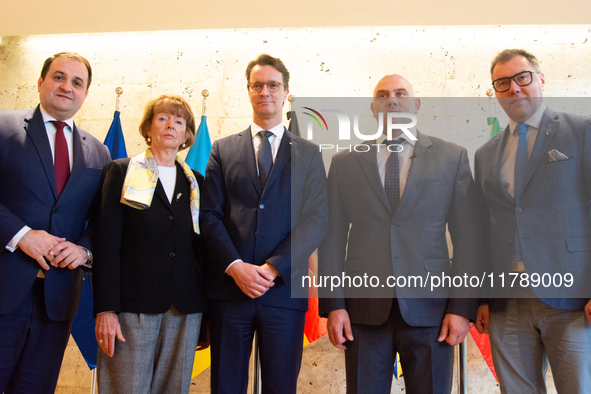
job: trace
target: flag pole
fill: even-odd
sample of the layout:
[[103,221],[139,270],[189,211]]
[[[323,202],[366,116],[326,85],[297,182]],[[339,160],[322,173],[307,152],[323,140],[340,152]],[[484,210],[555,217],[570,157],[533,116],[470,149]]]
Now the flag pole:
[[203,97],[202,114],[204,116],[208,115],[207,114],[207,104],[206,102],[209,95],[209,91],[206,89],[204,89],[201,93]]
[[287,99],[288,99],[289,105],[289,110],[291,113],[292,109],[292,103],[295,98],[293,94],[290,94]]
[[123,90],[121,87],[117,87],[115,90],[116,94],[117,94],[116,103],[116,111],[119,111],[120,105],[120,97],[123,92]]
[[467,375],[467,338],[463,338],[465,339],[459,344],[459,387],[460,385],[459,394],[467,394],[467,381],[466,383]]
[[494,116],[493,107],[493,102],[492,97],[494,94],[494,93],[493,89],[489,88],[488,90],[487,88],[486,94],[489,98],[489,115],[490,117]]
[[255,331],[253,347],[253,381],[252,394],[262,394],[261,372],[261,368],[259,350],[259,345],[258,332]]
[[97,379],[97,368],[95,367],[92,371],[92,377],[91,390],[91,394],[95,394],[96,393]]

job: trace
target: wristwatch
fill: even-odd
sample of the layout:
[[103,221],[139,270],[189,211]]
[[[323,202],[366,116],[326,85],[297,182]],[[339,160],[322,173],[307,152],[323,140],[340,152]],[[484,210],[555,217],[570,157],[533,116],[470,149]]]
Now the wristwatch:
[[87,256],[87,260],[85,264],[82,265],[82,267],[90,269],[92,268],[93,259],[93,255],[91,251],[85,248],[83,248],[86,252]]

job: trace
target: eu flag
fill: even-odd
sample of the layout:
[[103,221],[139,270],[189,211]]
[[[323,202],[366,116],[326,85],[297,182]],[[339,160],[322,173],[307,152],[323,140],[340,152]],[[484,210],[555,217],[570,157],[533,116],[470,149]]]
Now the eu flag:
[[113,120],[108,133],[105,139],[104,143],[109,149],[113,160],[121,158],[127,158],[127,153],[120,118],[120,112],[115,110]]
[[[77,314],[73,322],[71,333],[77,345],[87,364],[90,369],[96,368],[97,352],[98,345],[96,339],[94,331],[95,325],[95,320],[92,314],[93,308],[92,279],[92,275],[85,274],[82,294],[80,303]],[[127,157],[126,148],[120,120],[120,111],[115,111],[113,120],[104,142],[110,151],[113,160]]]

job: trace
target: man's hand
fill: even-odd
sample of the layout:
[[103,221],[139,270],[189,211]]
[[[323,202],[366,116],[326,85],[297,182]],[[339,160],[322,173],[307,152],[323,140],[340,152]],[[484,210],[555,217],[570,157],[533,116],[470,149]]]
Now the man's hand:
[[115,337],[121,341],[125,342],[117,316],[114,312],[104,312],[96,315],[95,333],[97,341],[102,350],[110,357],[113,357],[115,345]]
[[439,337],[438,336],[437,341],[441,342],[445,340],[449,345],[454,346],[461,343],[464,339],[470,328],[469,319],[463,316],[448,313],[445,315]]
[[591,300],[586,304],[585,309],[585,313],[589,322],[591,323]]
[[87,260],[87,254],[85,249],[70,242],[64,241],[53,247],[49,252],[49,257],[48,258],[52,266],[56,267],[74,269],[81,265],[85,264]]
[[329,312],[327,326],[329,338],[332,344],[337,348],[345,350],[348,348],[343,344],[347,341],[353,341],[354,339],[352,332],[351,325],[348,313],[345,309],[340,309]]
[[240,261],[238,261],[231,266],[227,271],[227,274],[231,276],[244,294],[253,299],[261,296],[275,284],[273,281],[275,276],[269,273],[269,269],[263,269],[262,266],[258,266]]
[[50,268],[44,258],[45,256],[49,256],[50,250],[60,243],[65,241],[65,238],[59,238],[50,234],[43,230],[29,230],[20,240],[17,246],[25,253],[37,261],[43,270],[47,270]]
[[279,274],[276,268],[272,265],[268,263],[265,263],[259,267],[264,270],[267,274],[267,277],[272,277],[271,281],[272,280],[274,280]]
[[206,332],[206,336],[205,341],[201,341],[201,336],[200,334],[199,340],[197,344],[196,351],[206,350],[210,345],[210,323],[209,319],[206,319],[201,322],[202,326],[201,329],[203,329],[203,325],[204,325]]
[[[488,331],[490,316],[489,304],[483,304],[478,307],[477,320],[475,326],[477,330],[480,334],[488,334]],[[589,303],[587,306],[589,307]]]

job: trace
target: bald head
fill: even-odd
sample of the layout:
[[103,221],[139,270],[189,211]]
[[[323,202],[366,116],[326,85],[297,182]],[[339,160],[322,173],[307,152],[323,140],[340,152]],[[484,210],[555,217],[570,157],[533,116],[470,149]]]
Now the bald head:
[[[415,98],[414,91],[411,84],[402,76],[395,74],[383,76],[377,84],[374,90],[374,97],[370,107],[376,120],[384,125],[388,125],[388,113],[399,113],[418,114],[420,106],[420,99]],[[408,123],[408,118],[404,117],[395,117],[391,120],[397,124],[403,124]],[[399,130],[394,130],[393,135],[395,138],[403,131]],[[384,127],[382,132],[386,134],[388,128]]]
[[399,96],[404,97],[414,97],[414,91],[411,84],[403,77],[397,74],[391,74],[385,76],[379,80],[374,90],[373,97],[395,97]]

